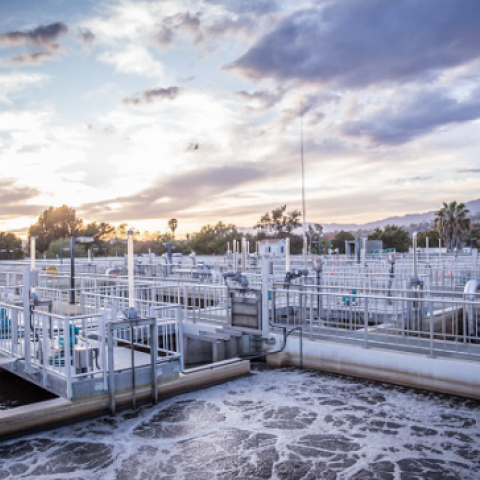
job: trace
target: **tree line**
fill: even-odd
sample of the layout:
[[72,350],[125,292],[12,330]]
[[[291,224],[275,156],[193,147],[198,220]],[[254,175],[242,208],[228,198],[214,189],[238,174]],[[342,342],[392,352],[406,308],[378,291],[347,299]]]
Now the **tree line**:
[[[197,254],[225,254],[228,246],[244,237],[252,244],[267,238],[290,238],[292,254],[300,254],[303,247],[303,236],[296,233],[301,225],[301,214],[299,210],[288,211],[285,204],[262,214],[252,233],[244,233],[233,224],[226,224],[221,221],[203,226],[198,232],[187,233],[185,239],[176,239],[175,235],[179,222],[174,218],[168,221],[169,232],[141,232],[125,223],[116,226],[103,222],[85,223],[83,219],[77,217],[75,209],[64,206],[47,208],[29,229],[28,235],[36,237],[36,249],[39,254],[48,258],[69,257],[69,236],[93,237],[93,243],[86,245],[75,244],[75,256],[87,256],[87,248],[91,248],[96,256],[123,256],[126,251],[126,242],[128,229],[134,231],[136,253],[149,253],[162,254],[166,252],[166,244],[171,243],[175,252],[186,254],[193,252]],[[422,225],[423,229],[418,235],[418,245],[425,248],[427,236],[431,247],[437,247],[441,238],[442,246],[451,250],[458,249],[471,242],[474,237],[480,240],[480,215],[470,217],[468,210],[463,203],[451,202],[436,212],[435,219],[431,224]],[[345,240],[354,240],[356,235],[365,235],[372,240],[382,240],[384,248],[393,248],[399,252],[407,252],[412,243],[410,230],[393,224],[367,232],[347,232],[343,230],[332,235],[323,235],[321,224],[311,223],[306,229],[307,242],[312,253],[322,253],[334,248],[345,254]],[[20,259],[25,255],[21,241],[14,233],[0,233],[0,259]]]
[[[480,241],[480,215],[469,217],[469,211],[463,203],[454,202],[443,203],[443,207],[436,212],[433,222],[420,225],[412,225],[409,229],[394,225],[386,225],[383,229],[377,228],[372,232],[362,232],[371,240],[381,240],[385,249],[394,249],[398,252],[407,252],[412,245],[412,230],[418,231],[417,241],[418,247],[426,248],[426,240],[428,236],[430,247],[439,247],[441,239],[441,246],[449,251],[457,250],[469,245],[476,240]],[[355,240],[354,234],[342,230],[331,237],[330,242],[330,248],[339,249],[339,253],[345,253],[345,240]]]

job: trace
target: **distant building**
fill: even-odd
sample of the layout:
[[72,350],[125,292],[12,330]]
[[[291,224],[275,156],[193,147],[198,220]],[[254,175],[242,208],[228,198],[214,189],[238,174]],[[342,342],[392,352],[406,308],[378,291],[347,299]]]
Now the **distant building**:
[[266,255],[272,257],[286,257],[286,239],[265,239],[267,240],[262,240],[258,242],[259,250],[259,255]]

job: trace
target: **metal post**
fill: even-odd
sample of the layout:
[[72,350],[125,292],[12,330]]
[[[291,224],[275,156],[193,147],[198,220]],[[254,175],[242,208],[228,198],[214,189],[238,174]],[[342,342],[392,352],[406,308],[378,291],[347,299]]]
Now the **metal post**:
[[109,397],[109,401],[110,411],[112,415],[116,415],[115,383],[114,360],[113,327],[113,323],[108,323],[108,381]]
[[413,252],[414,272],[414,277],[418,277],[418,267],[417,248],[417,232],[414,232],[412,237],[413,247]]
[[22,292],[23,306],[23,310],[24,330],[25,334],[23,339],[24,343],[25,370],[30,370],[31,360],[31,347],[30,343],[31,335],[31,321],[30,298],[30,266],[25,266],[23,270],[23,288]]
[[242,238],[241,245],[242,246],[241,251],[241,260],[242,264],[241,266],[242,272],[245,272],[246,270],[246,239],[244,238]]
[[236,271],[237,269],[237,244],[236,240],[233,240],[232,246],[233,248],[233,270]]
[[304,268],[307,269],[308,267],[308,250],[307,237],[305,233],[304,232],[303,241],[303,250],[304,264]]
[[152,402],[157,405],[158,399],[157,372],[158,350],[158,319],[154,316],[150,330],[152,331],[150,336],[151,340],[150,350],[151,358],[152,369],[151,367],[151,373],[152,393],[151,391],[152,398]]
[[288,236],[286,239],[286,272],[289,272],[290,270],[290,239]]
[[70,238],[70,259],[71,263],[70,270],[70,304],[74,304],[75,302],[75,258],[74,251],[75,239],[72,235]]
[[269,336],[269,272],[269,263],[268,259],[266,255],[264,255],[261,260],[262,290],[262,334],[265,339]]
[[135,308],[134,283],[134,254],[133,235],[133,231],[128,231],[128,278],[129,300],[129,308]]

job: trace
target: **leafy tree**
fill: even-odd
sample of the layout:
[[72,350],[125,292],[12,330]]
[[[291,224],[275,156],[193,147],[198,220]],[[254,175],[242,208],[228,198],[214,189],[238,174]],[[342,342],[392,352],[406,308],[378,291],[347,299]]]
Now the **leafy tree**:
[[429,231],[425,231],[418,233],[417,240],[418,246],[424,248],[426,247],[426,237],[430,238],[429,239],[429,247],[437,247],[439,244],[439,239],[440,237],[438,231],[434,230],[427,230]]
[[177,229],[178,225],[178,220],[174,218],[173,218],[168,221],[168,225],[172,233],[172,237],[175,238],[175,230]]
[[22,243],[21,239],[14,234],[10,232],[0,232],[0,259],[20,259],[24,257],[24,253],[22,247]]
[[79,231],[80,235],[85,236],[90,236],[95,238],[95,243],[103,242],[107,241],[114,237],[115,231],[115,227],[107,223],[103,222],[99,223],[93,222],[86,225]]
[[469,231],[471,222],[467,216],[469,212],[464,203],[458,203],[454,201],[448,204],[443,202],[443,206],[435,215],[435,226],[440,235],[443,244],[449,251],[462,248],[464,246],[465,238]]
[[[52,241],[46,253],[47,258],[63,258],[70,258],[70,238],[63,238]],[[87,246],[79,244],[74,244],[74,253],[75,257],[87,257]]]
[[368,238],[371,240],[381,240],[383,243],[383,248],[394,248],[398,252],[405,252],[409,249],[411,242],[411,238],[407,230],[402,227],[394,225],[386,225],[384,229],[377,228],[374,232],[370,234]]
[[480,222],[472,222],[469,233],[467,235],[465,241],[466,239],[466,245],[469,246],[471,245],[472,239],[475,239],[475,244],[476,248],[480,248]]
[[337,233],[331,243],[332,244],[334,249],[339,249],[339,253],[341,254],[345,254],[346,249],[345,248],[345,241],[355,240],[355,237],[349,232],[348,232],[341,230],[341,231]]
[[237,230],[235,225],[231,224],[225,224],[220,221],[215,226],[209,225],[203,226],[200,231],[192,235],[189,243],[192,250],[199,254],[204,254],[225,253],[227,249],[227,243],[236,240],[240,240],[240,235]]
[[294,210],[290,212],[286,212],[286,205],[284,205],[274,209],[270,212],[263,214],[255,227],[262,232],[276,236],[284,236],[293,232],[293,230],[301,225],[300,221],[301,213],[299,210]]
[[323,235],[323,229],[322,225],[315,223],[309,224],[306,233],[308,244],[310,245],[310,249],[312,253],[317,253],[317,254],[321,253],[321,239]]
[[36,237],[36,247],[39,252],[43,253],[47,251],[52,241],[61,238],[69,237],[76,234],[83,225],[83,221],[77,218],[74,209],[64,205],[58,208],[50,207],[41,214],[35,224],[30,226],[28,235]]

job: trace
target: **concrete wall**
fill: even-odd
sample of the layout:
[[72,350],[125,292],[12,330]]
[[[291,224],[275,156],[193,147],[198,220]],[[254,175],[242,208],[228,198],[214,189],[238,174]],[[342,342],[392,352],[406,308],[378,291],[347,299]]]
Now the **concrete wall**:
[[[55,426],[80,420],[84,418],[100,415],[108,412],[108,396],[104,396],[73,402],[60,398],[18,407],[8,410],[0,411],[0,440],[16,436],[36,430],[50,428]],[[218,364],[217,368],[194,371],[189,374],[182,374],[177,378],[163,384],[159,379],[158,387],[159,399],[164,398],[221,383],[250,373],[250,362],[246,361]],[[132,400],[132,393],[129,391],[117,392],[116,398],[118,407],[130,407]],[[140,387],[136,392],[138,403],[145,403],[150,401],[151,389],[147,387]]]
[[[400,385],[416,387],[434,391],[473,398],[480,399],[480,366],[477,362],[462,361],[453,359],[433,358],[422,355],[394,352],[386,350],[372,349],[322,341],[315,341],[303,340],[303,366],[315,369],[360,377]],[[300,351],[298,338],[289,338],[284,352],[267,357],[268,364],[272,366],[300,366]],[[277,345],[281,342],[278,338]]]

